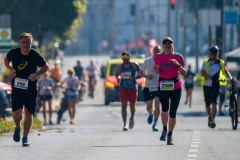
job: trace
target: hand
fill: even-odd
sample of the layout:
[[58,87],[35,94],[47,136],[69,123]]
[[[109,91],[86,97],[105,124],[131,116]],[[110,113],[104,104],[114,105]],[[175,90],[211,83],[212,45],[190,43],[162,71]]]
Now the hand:
[[117,81],[117,83],[120,83],[120,78],[118,76]]
[[31,74],[28,78],[29,79],[32,81],[34,81],[38,78],[37,77],[36,73]]
[[130,81],[133,81],[135,79],[131,76],[129,77]]
[[10,71],[12,78],[15,78],[16,76],[16,70],[15,69],[11,69]]
[[148,75],[146,75],[146,79],[151,80],[152,79],[152,75],[150,74]]
[[170,59],[170,62],[176,64],[174,65],[179,66],[180,65],[177,61],[176,59]]

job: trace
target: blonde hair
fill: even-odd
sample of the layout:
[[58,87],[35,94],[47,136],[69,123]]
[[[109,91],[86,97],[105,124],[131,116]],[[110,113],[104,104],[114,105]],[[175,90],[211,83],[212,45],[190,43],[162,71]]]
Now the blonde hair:
[[72,69],[70,69],[66,72],[69,74],[75,75],[75,71]]
[[31,41],[32,42],[33,41],[33,37],[31,33],[22,33],[20,36],[20,40],[23,38],[28,37]]

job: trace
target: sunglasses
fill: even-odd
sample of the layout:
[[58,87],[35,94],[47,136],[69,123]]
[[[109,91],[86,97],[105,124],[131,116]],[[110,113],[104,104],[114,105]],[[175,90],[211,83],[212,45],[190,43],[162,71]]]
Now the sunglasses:
[[122,55],[122,59],[129,59],[129,56],[127,55]]

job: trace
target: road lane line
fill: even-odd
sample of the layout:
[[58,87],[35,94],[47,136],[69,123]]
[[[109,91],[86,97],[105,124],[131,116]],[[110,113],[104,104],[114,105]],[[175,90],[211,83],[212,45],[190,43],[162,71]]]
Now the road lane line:
[[198,149],[189,149],[189,152],[196,152],[194,153],[198,152]]
[[189,157],[185,160],[196,160],[197,156],[198,149],[200,141],[200,131],[193,131],[192,140],[190,145],[189,152],[187,157]]
[[198,148],[200,146],[197,144],[192,144],[191,143],[190,148]]
[[191,158],[197,158],[197,154],[188,154],[188,157]]

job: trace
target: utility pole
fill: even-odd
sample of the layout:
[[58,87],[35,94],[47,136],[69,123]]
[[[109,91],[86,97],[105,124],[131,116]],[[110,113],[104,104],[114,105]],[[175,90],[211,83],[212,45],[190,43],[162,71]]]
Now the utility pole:
[[138,54],[138,0],[135,0],[135,44],[136,42],[135,50],[135,54]]
[[[187,30],[187,26],[185,24],[185,19],[183,23],[184,27],[184,54],[183,54],[185,62],[187,65],[187,61],[186,48],[186,42],[187,36],[186,32]],[[187,4],[186,3],[188,2],[184,1],[184,14],[186,14],[186,10]]]
[[196,73],[198,73],[199,69],[198,63],[199,59],[198,61],[199,57],[199,44],[198,46],[199,42],[199,38],[198,31],[199,33],[198,28],[199,19],[198,14],[198,0],[195,0],[195,12],[196,24],[195,29],[196,27],[196,35],[195,48],[196,46],[195,50],[196,64]]
[[223,58],[223,56],[225,52],[225,12],[224,8],[225,4],[225,0],[222,0],[222,8],[221,6],[222,10],[222,56],[221,54],[220,58]]
[[[212,28],[209,24],[208,27],[208,47],[209,49],[212,44],[212,32],[211,28]],[[211,11],[209,10],[213,7],[211,7],[212,5],[211,0],[208,0],[208,11]]]
[[170,36],[170,3],[168,0],[167,5],[167,13],[168,11],[167,20],[168,18],[167,23],[167,33],[168,35],[166,36]]
[[157,31],[157,35],[156,33],[157,37],[156,35],[157,41],[158,42],[160,42],[160,16],[158,8],[160,8],[160,0],[157,0],[157,15],[156,13],[157,17],[157,26],[156,24]]

